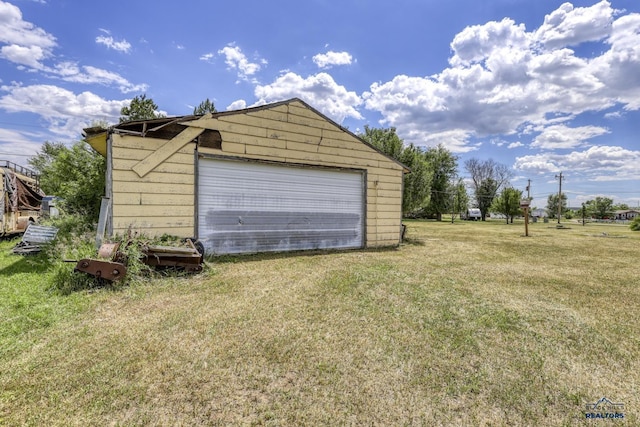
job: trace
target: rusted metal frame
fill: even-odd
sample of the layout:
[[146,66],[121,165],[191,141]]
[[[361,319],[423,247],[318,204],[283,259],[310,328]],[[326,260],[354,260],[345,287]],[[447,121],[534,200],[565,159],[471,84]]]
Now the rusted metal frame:
[[105,260],[87,259],[80,259],[76,265],[74,271],[78,271],[86,273],[95,277],[111,281],[116,281],[121,279],[126,275],[127,269],[124,264]]

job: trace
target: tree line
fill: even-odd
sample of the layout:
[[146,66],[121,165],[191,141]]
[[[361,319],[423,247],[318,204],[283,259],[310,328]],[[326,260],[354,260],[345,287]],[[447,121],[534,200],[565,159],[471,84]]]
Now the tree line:
[[379,129],[366,126],[359,137],[389,156],[406,165],[412,171],[404,177],[403,216],[415,216],[432,217],[441,222],[443,213],[451,213],[452,217],[467,210],[471,204],[479,207],[483,221],[490,211],[504,214],[508,219],[520,214],[520,202],[522,198],[522,191],[513,188],[509,183],[512,173],[507,166],[498,163],[491,159],[483,160],[473,158],[466,161],[463,166],[470,177],[472,194],[468,195],[466,183],[458,174],[458,157],[441,145],[434,147],[421,148],[411,144],[405,144],[397,134],[395,128]]

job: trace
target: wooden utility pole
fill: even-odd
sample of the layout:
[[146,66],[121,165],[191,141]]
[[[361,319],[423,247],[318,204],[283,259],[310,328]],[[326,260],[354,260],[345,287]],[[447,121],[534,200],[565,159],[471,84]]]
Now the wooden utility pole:
[[562,193],[562,184],[563,176],[561,171],[560,174],[555,176],[557,177],[555,178],[559,178],[559,182],[558,203],[558,218],[557,223],[560,224],[560,221],[562,209],[562,201],[561,197]]
[[451,200],[451,221],[452,225],[454,223],[455,207],[455,193],[452,193]]
[[527,237],[529,236],[528,231],[528,220],[529,212],[530,200],[528,197],[527,199],[521,200],[520,205],[521,208],[523,208],[525,217],[525,236]]

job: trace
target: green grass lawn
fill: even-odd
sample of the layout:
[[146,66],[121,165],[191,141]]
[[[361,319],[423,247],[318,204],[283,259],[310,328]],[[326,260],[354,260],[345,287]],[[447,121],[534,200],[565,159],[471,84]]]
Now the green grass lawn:
[[[262,255],[214,259],[203,274],[189,278],[164,278],[122,289],[74,292],[66,296],[50,291],[51,269],[44,258],[22,258],[7,254],[12,244],[0,243],[0,425],[430,425],[494,426],[513,425],[640,425],[640,325],[639,234],[625,226],[565,223],[566,229],[555,229],[555,224],[531,223],[529,237],[524,237],[524,224],[408,221],[407,242],[397,249]],[[586,420],[585,407],[603,397],[625,405],[623,420]]]

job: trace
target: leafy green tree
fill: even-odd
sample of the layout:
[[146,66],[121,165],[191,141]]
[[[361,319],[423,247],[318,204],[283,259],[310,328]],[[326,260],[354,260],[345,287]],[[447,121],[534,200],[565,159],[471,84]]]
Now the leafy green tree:
[[483,221],[485,221],[488,212],[499,190],[507,184],[513,173],[504,165],[497,163],[492,159],[481,161],[475,158],[465,161],[465,168],[471,177],[474,194],[478,207],[481,212]]
[[507,224],[511,221],[513,224],[513,218],[517,215],[521,213],[520,202],[522,199],[522,191],[509,186],[508,188],[504,188],[500,195],[494,199],[491,209],[494,211],[505,215]]
[[[557,218],[558,210],[558,195],[559,194],[555,193],[548,196],[547,205],[546,209],[548,214],[549,218],[553,219]],[[568,210],[567,207],[567,197],[565,193],[561,193],[561,204],[562,202],[561,210],[561,214],[565,215]]]
[[486,221],[486,216],[490,210],[499,188],[497,181],[492,178],[488,178],[483,180],[475,191],[475,195],[476,203],[481,212],[482,217],[482,221]]
[[193,115],[203,115],[209,113],[213,113],[217,112],[214,103],[207,98],[206,100],[201,102],[198,106],[194,108],[193,113]]
[[460,177],[455,183],[451,183],[448,192],[453,198],[451,209],[452,215],[452,223],[456,215],[467,210],[469,203],[469,198],[466,186],[463,180]]
[[402,208],[405,215],[424,207],[429,201],[432,176],[432,171],[428,162],[424,159],[423,152],[412,144],[409,144],[402,152],[398,160],[411,169],[410,173],[404,175],[403,182],[404,187]]
[[359,137],[374,146],[387,155],[399,161],[404,148],[403,142],[396,133],[396,128],[393,127],[384,129],[385,128],[372,128],[366,125],[364,134],[360,134]]
[[84,215],[88,221],[98,220],[101,201],[104,194],[105,180],[106,159],[96,152],[84,141],[79,141],[68,147],[61,143],[45,142],[39,152],[28,161],[32,168],[40,174],[40,185],[45,194],[58,196],[62,199],[61,206],[66,213]]
[[450,210],[451,206],[451,194],[449,191],[455,179],[458,165],[457,162],[458,158],[454,155],[441,144],[436,147],[428,148],[424,153],[424,158],[430,165],[433,175],[431,183],[431,192],[427,211],[431,214],[435,215],[438,221],[442,221],[442,214]]
[[[28,162],[33,169],[40,174],[42,179],[46,169],[60,154],[68,149],[63,143],[46,141],[41,147],[40,151],[34,156],[28,159]],[[47,194],[51,195],[48,188],[43,188],[43,191]],[[47,184],[45,181],[45,187]]]
[[389,156],[399,161],[411,169],[410,173],[404,175],[403,182],[403,199],[402,210],[405,215],[415,211],[425,206],[429,200],[432,172],[429,165],[424,158],[424,154],[419,148],[412,145],[405,147],[402,140],[396,133],[396,128],[381,129],[371,128],[365,125],[365,133],[359,135],[359,137]]
[[119,120],[120,123],[128,121],[145,120],[164,117],[164,115],[158,112],[158,107],[152,99],[146,97],[146,93],[135,97],[131,101],[129,106],[122,107],[120,112],[121,116]]
[[640,231],[640,216],[637,216],[631,221],[630,228],[633,231]]
[[585,203],[586,208],[588,214],[597,219],[604,219],[609,217],[614,213],[613,200],[610,198],[597,196],[594,200],[590,200]]

